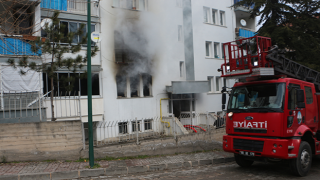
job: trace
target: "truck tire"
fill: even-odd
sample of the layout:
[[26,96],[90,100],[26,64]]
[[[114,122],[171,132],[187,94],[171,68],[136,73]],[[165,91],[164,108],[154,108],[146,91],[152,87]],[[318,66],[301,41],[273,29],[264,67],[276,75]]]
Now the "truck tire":
[[312,159],[312,153],[310,145],[305,141],[301,141],[299,149],[298,157],[294,159],[291,160],[290,164],[290,168],[293,174],[297,175],[298,176],[306,176],[309,171],[311,167]]
[[250,167],[253,163],[254,161],[253,160],[249,160],[245,159],[245,156],[241,156],[241,155],[235,153],[234,155],[236,163],[240,166],[243,167]]

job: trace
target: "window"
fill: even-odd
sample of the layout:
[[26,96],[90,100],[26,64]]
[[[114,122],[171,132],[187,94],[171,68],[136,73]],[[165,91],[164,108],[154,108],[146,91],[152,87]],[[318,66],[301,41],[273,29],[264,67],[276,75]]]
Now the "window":
[[219,49],[220,43],[216,42],[214,44],[214,58],[220,58],[220,47]]
[[220,80],[221,78],[220,77],[216,77],[215,80],[216,85],[215,83],[216,87],[216,90],[217,92],[220,91]]
[[291,109],[296,109],[297,105],[296,93],[296,89],[300,89],[300,85],[294,84],[289,84],[288,91],[288,107],[289,111]]
[[128,77],[124,75],[118,75],[116,76],[117,96],[118,98],[129,97],[147,97],[152,96],[152,76],[148,74],[139,74],[137,75],[126,78]]
[[127,97],[127,80],[126,76],[116,76],[117,92],[117,97]]
[[224,11],[220,11],[220,25],[225,26],[225,12]]
[[[71,32],[76,33],[81,26],[82,23],[84,26],[82,30],[83,30],[83,34],[79,35],[74,35],[72,42],[73,43],[77,43],[81,42],[82,38],[85,37],[86,37],[87,31],[87,24],[82,22],[76,22],[64,21],[60,21],[61,31],[62,35],[63,33],[64,39],[60,42],[62,43],[66,43],[67,41],[67,36],[69,32]],[[47,35],[45,31],[43,30],[41,30],[41,36],[43,37],[47,37]],[[91,24],[91,32],[94,32],[95,30],[95,24]],[[95,43],[93,41],[91,45],[95,45]],[[92,33],[88,33],[89,37],[91,34]]]
[[184,62],[182,61],[180,61],[180,67],[179,65],[180,69],[180,77],[183,77],[184,75]]
[[210,89],[209,92],[214,92],[214,80],[213,76],[209,76],[208,78],[209,86]]
[[[85,73],[72,73],[66,72],[64,73],[55,73],[54,76],[53,80],[54,88],[54,96],[78,96],[79,94],[79,90],[82,96],[88,95],[87,92],[87,78]],[[99,74],[100,73],[93,73],[91,74],[92,78],[92,95],[100,95]],[[50,91],[51,91],[51,78],[45,73],[43,73],[43,93],[45,94]]]
[[144,97],[151,96],[152,96],[152,76],[148,74],[144,74],[142,75],[143,87],[143,95]]
[[140,76],[138,75],[139,76],[130,77],[130,89],[131,97],[139,97],[140,93],[139,89],[140,90],[139,86],[140,84]]
[[146,0],[113,0],[113,7],[117,7],[122,8],[136,10],[146,10]]
[[225,58],[225,51],[227,50],[224,46],[222,42],[221,45],[222,58]]
[[212,52],[211,54],[212,48],[212,42],[206,41],[205,45],[206,47],[206,56],[208,57],[212,57]]
[[217,18],[218,17],[217,14],[218,11],[214,9],[212,9],[212,23],[215,24],[216,24]]
[[124,134],[128,133],[127,124],[127,122],[122,122],[118,123],[119,130],[119,134]]
[[148,120],[144,120],[144,130],[152,130],[152,120],[150,119]]
[[136,132],[138,128],[138,131],[141,131],[141,120],[138,121],[136,122],[137,121],[132,121],[132,132]]
[[178,25],[178,41],[182,41],[182,25]]
[[312,88],[310,87],[305,87],[306,101],[307,104],[312,104],[313,102],[313,97]]
[[210,23],[210,8],[206,7],[203,7],[204,18],[204,22],[206,23]]

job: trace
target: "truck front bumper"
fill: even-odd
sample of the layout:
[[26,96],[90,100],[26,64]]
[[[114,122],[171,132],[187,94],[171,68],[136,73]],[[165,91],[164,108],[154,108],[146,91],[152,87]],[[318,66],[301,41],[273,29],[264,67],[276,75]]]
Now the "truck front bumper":
[[274,158],[287,159],[297,158],[298,153],[301,139],[297,138],[288,139],[272,138],[265,138],[241,136],[225,135],[223,138],[223,147],[224,151],[240,154],[238,153],[242,151],[245,152],[254,152],[254,156]]

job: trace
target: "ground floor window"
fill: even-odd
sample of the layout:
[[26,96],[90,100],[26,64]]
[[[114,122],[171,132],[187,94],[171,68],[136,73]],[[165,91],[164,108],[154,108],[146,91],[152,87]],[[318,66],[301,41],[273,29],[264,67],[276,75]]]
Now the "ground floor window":
[[152,120],[150,119],[148,120],[144,120],[144,130],[152,130]]
[[127,124],[127,122],[122,122],[118,123],[119,130],[119,134],[124,134],[128,133]]
[[137,121],[132,121],[132,132],[136,132],[138,128],[138,131],[141,131],[140,125],[141,127],[141,121],[139,120],[140,121],[135,122]]

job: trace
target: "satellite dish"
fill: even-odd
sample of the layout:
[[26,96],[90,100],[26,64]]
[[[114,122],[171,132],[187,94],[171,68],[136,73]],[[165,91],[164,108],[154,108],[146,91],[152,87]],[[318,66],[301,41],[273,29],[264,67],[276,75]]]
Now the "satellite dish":
[[244,28],[247,24],[246,21],[243,19],[242,20],[241,18],[240,23]]
[[52,26],[53,22],[52,19],[48,18],[46,18],[42,20],[40,24],[41,28],[44,29],[46,28],[46,23],[48,27]]
[[92,32],[91,35],[91,40],[96,43],[101,41],[101,34],[98,32]]

